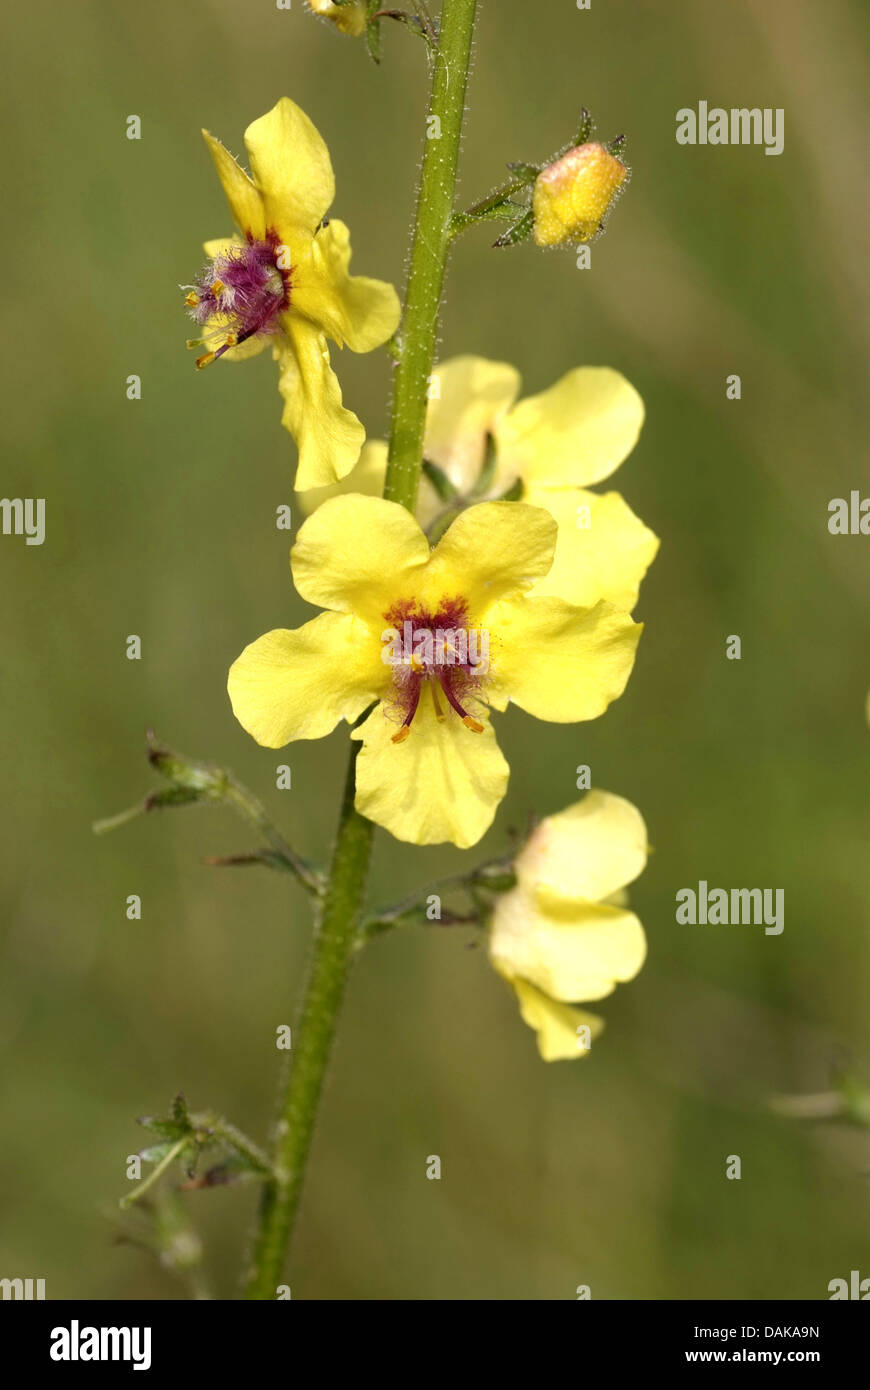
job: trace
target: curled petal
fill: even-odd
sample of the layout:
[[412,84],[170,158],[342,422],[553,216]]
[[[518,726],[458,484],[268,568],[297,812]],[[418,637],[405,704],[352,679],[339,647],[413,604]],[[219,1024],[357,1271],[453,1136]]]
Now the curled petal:
[[510,982],[517,996],[523,1021],[536,1031],[539,1052],[543,1060],[548,1061],[573,1059],[587,1055],[589,1048],[585,1035],[579,1032],[581,1028],[588,1029],[588,1041],[592,1041],[602,1032],[605,1025],[600,1017],[550,998],[527,981],[515,979]]
[[355,414],[343,406],[340,384],[331,367],[325,335],[306,320],[290,312],[282,316],[287,338],[273,349],[280,366],[279,389],[285,401],[282,423],[296,440],[299,456],[296,489],[303,490],[330,484],[346,475],[356,464],[366,433]]

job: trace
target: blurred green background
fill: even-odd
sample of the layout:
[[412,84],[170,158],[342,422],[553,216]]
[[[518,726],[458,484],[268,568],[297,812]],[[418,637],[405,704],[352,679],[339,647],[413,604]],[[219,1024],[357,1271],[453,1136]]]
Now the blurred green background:
[[[585,103],[604,138],[627,132],[634,178],[586,272],[569,253],[493,252],[485,229],[462,238],[452,262],[441,337],[443,355],[472,351],[516,363],[530,394],[583,362],[619,367],[646,399],[647,426],[614,483],[663,540],[637,611],[647,626],[628,693],[598,722],[566,728],[536,724],[516,710],[497,722],[513,770],[510,792],[479,854],[500,851],[509,828],[575,800],[575,766],[642,808],[656,852],[631,896],[650,937],[647,968],[600,1007],[609,1027],[588,1062],[544,1065],[510,995],[464,929],[420,931],[377,941],[356,966],[321,1114],[289,1278],[295,1298],[572,1298],[582,1282],[599,1298],[825,1298],[830,1279],[870,1270],[870,1131],[803,1127],[768,1113],[770,1094],[824,1089],[838,1057],[870,1078],[870,735],[866,726],[868,538],[828,535],[827,501],[870,486],[866,449],[870,287],[864,166],[870,131],[870,11],[857,1],[597,0],[583,13],[569,0],[483,0],[470,90],[460,195],[470,203],[502,178],[505,160],[544,158],[567,140]],[[329,142],[358,272],[403,280],[428,81],[424,48],[396,24],[385,30],[383,66],[302,9],[226,1],[49,4],[17,11],[7,31],[5,272],[0,297],[5,370],[3,495],[47,498],[46,544],[0,537],[4,725],[0,967],[0,1276],[45,1277],[48,1298],[179,1298],[185,1288],[147,1255],[113,1240],[126,1156],[146,1142],[134,1116],[164,1110],[176,1090],[264,1137],[276,1078],[275,1026],[292,1022],[311,928],[305,896],[279,874],[205,868],[204,856],[253,848],[253,836],[223,810],[167,811],[97,840],[90,823],[132,802],[154,782],[143,758],[146,726],[189,754],[228,765],[261,796],[302,853],[324,856],[334,827],[348,732],[278,754],[257,748],[232,718],[224,688],[227,666],[253,636],[310,614],[292,593],[276,507],[292,500],[294,460],[269,359],[194,374],[178,287],[202,265],[201,242],[231,227],[199,130],[204,124],[240,153],[244,126],[286,93],[306,109]],[[674,893],[698,882],[785,888],[786,931],[676,925]],[[698,103],[785,108],[785,152],[676,145],[675,111]],[[215,1293],[232,1297],[255,1193],[244,1186],[189,1195]],[[378,836],[371,899],[388,902],[463,862],[458,851],[403,846]],[[337,360],[346,398],[375,436],[386,430],[387,357]],[[291,763],[293,791],[275,790],[275,766]],[[742,375],[742,401],[725,401],[725,376]],[[143,897],[142,922],[124,917],[129,893]],[[142,636],[143,660],[125,659],[127,634]],[[725,1180],[727,1155],[742,1156],[742,1181]],[[124,398],[129,373],[142,376],[142,401]],[[742,661],[724,659],[730,633],[742,636]],[[442,1181],[426,1181],[428,1154],[441,1155]],[[130,113],[142,117],[142,140],[124,138]]]

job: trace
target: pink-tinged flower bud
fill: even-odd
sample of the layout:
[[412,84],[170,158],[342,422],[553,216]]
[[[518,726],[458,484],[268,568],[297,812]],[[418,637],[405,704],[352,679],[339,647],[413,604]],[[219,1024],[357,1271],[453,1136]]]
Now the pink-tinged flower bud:
[[574,148],[542,170],[535,183],[533,196],[534,238],[538,246],[557,246],[590,241],[601,231],[608,211],[628,176],[628,168],[605,147],[597,143],[585,143]]
[[364,0],[351,0],[351,3],[336,4],[333,0],[308,0],[309,9],[316,14],[328,19],[341,31],[352,36],[361,36],[365,30],[367,21],[367,6]]

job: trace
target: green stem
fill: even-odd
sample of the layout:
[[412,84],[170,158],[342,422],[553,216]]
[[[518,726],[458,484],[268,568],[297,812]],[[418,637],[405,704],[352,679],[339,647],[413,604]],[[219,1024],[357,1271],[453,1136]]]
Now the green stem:
[[[299,1202],[322,1087],[352,958],[360,943],[359,927],[374,825],[355,811],[355,766],[360,744],[353,742],[330,874],[314,939],[313,952],[301,1010],[281,1087],[272,1151],[273,1176],[264,1186],[246,1292],[251,1299],[273,1299],[279,1284]],[[447,254],[469,62],[477,0],[444,0],[428,115],[440,122],[440,137],[426,140],[402,330],[404,347],[396,370],[390,451],[384,496],[414,510],[421,466],[428,379],[433,362]]]
[[206,1112],[191,1116],[191,1121],[195,1129],[206,1129],[214,1138],[244,1157],[248,1162],[252,1170],[264,1174],[272,1173],[269,1157],[243,1132],[223,1117],[213,1112]]
[[183,1150],[187,1142],[186,1137],[177,1141],[143,1181],[132,1191],[119,1201],[119,1207],[125,1209],[145,1194],[171,1165]]
[[328,887],[315,933],[307,982],[282,1084],[272,1152],[273,1178],[266,1182],[262,1196],[251,1269],[248,1276],[247,1297],[254,1299],[275,1298],[301,1193],[318,1104],[352,956],[356,947],[359,912],[366,880],[373,826],[354,809],[356,757],[360,744],[353,743]]
[[388,464],[384,496],[414,511],[421,465],[428,385],[435,353],[438,317],[451,238],[450,224],[454,208],[456,175],[477,0],[445,0],[427,118],[427,130],[402,329],[404,348],[396,370]]
[[319,872],[294,851],[271,820],[259,800],[243,785],[230,774],[226,774],[225,800],[263,834],[270,847],[311,893],[319,894],[324,890]]

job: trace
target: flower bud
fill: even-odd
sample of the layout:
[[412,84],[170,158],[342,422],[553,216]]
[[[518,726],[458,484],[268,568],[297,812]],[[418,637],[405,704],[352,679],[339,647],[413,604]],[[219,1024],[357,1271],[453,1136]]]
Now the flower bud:
[[597,143],[586,143],[577,146],[543,169],[536,180],[533,193],[534,237],[538,246],[556,246],[589,241],[601,230],[608,211],[628,176],[628,168],[605,147]]
[[361,36],[365,30],[367,21],[367,6],[364,0],[352,0],[348,3],[337,4],[332,0],[308,0],[309,9],[318,15],[328,19],[341,31],[352,36]]

